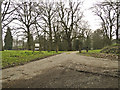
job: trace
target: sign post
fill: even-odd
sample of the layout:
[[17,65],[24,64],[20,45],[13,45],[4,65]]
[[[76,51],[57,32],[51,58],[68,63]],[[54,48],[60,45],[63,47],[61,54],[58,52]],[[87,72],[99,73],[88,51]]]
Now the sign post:
[[35,43],[35,51],[39,51],[39,43]]

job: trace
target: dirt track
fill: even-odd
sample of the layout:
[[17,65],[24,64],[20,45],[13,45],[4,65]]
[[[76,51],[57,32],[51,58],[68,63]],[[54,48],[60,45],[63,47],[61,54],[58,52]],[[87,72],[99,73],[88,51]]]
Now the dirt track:
[[62,54],[50,57],[33,62],[31,62],[22,66],[18,66],[6,69],[3,69],[3,89],[4,87],[8,88],[12,87],[13,88],[45,88],[43,87],[52,88],[118,88],[118,77],[117,73],[118,69],[118,61],[110,60],[106,59],[98,58],[83,56],[76,54],[78,52],[74,52],[70,53],[68,52]]

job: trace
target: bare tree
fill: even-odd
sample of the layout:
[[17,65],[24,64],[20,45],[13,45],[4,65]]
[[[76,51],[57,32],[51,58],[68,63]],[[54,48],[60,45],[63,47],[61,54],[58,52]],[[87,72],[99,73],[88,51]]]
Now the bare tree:
[[91,44],[89,40],[90,40],[91,29],[90,31],[89,26],[89,25],[87,21],[82,20],[79,24],[78,29],[77,35],[76,35],[79,41],[79,53],[81,53],[82,48],[85,48],[90,47],[90,43]]
[[[54,10],[55,8],[52,7],[54,6],[54,3],[44,3],[42,2],[40,3],[39,7],[41,8],[42,11],[42,13],[41,13],[42,15],[41,15],[41,19],[44,22],[42,23],[42,27],[38,21],[38,26],[43,29],[44,32],[46,32],[49,35],[49,45],[48,46],[49,46],[49,51],[51,51],[52,50],[52,42],[53,42],[53,39],[52,39],[52,21],[55,15],[56,11]],[[45,29],[43,27],[45,27]],[[43,25],[45,25],[43,26]],[[39,12],[38,12],[39,13]],[[48,30],[47,30],[48,29]]]
[[42,32],[40,27],[39,29],[39,27],[36,23],[35,26],[37,36],[39,43],[39,50],[41,53],[41,47],[42,41],[41,43],[41,38],[42,34],[41,36]]
[[54,38],[55,48],[57,49],[55,49],[57,53],[59,50],[59,46],[61,34],[61,32],[60,28],[61,30],[60,23],[58,20],[58,18],[57,16],[53,23],[53,30]]
[[118,1],[114,4],[116,5],[116,10],[114,7],[114,9],[116,13],[116,18],[117,16],[116,21],[116,43],[119,43],[120,39],[119,37],[120,35],[119,36],[120,24],[120,1]]
[[115,12],[116,18],[115,16],[116,20],[115,18],[116,22],[115,24],[116,34],[116,43],[118,43],[119,39],[119,35],[120,23],[119,25],[120,17],[120,1],[119,0],[115,1],[114,2],[112,1],[106,2],[106,4],[111,6]]
[[38,20],[39,13],[36,13],[37,8],[36,10],[37,4],[34,2],[21,2],[23,3],[18,3],[14,5],[14,8],[16,8],[16,14],[15,12],[16,20],[20,21],[17,23],[19,24],[23,24],[21,25],[20,25],[18,29],[20,29],[24,30],[25,35],[26,33],[27,40],[28,50],[32,49],[31,48],[31,43],[30,45],[31,41],[30,43],[31,39],[30,41],[31,34],[31,30],[33,29],[31,29],[34,24],[36,24],[37,18]]
[[2,6],[3,6],[2,11],[2,19],[1,17],[2,25],[2,29],[3,29],[7,26],[15,19],[13,14],[16,9],[17,8],[12,8],[12,4],[14,4],[10,1],[12,0],[6,1],[7,0],[3,1]]
[[[81,19],[83,16],[83,14],[80,10],[80,6],[81,2],[77,3],[69,1],[69,7],[67,7],[69,8],[65,7],[65,4],[61,2],[61,3],[58,4],[59,13],[58,11],[60,19],[60,21],[64,29],[66,37],[63,38],[68,42],[68,50],[72,50],[72,40],[76,38],[77,37],[73,35],[74,29],[75,31],[75,26],[79,24],[78,23]],[[80,16],[75,16],[78,15]]]
[[115,15],[116,15],[114,10],[113,9],[110,4],[107,3],[109,2],[101,2],[97,4],[93,7],[94,11],[93,12],[98,16],[99,16],[102,21],[102,26],[106,37],[109,41],[109,44],[111,44],[111,41],[115,31],[113,31],[113,30],[115,23],[115,18],[116,20]]
[[11,23],[14,19],[12,16],[14,11],[15,11],[15,9],[11,9],[11,0],[7,1],[5,0],[3,1],[4,0],[0,1],[0,25],[1,23],[0,28],[0,40],[1,46],[0,50],[4,50],[3,47],[3,42],[2,37],[3,29]]
[[0,51],[4,50],[3,49],[3,45],[2,34],[2,30],[1,17],[1,9],[2,1],[0,1]]

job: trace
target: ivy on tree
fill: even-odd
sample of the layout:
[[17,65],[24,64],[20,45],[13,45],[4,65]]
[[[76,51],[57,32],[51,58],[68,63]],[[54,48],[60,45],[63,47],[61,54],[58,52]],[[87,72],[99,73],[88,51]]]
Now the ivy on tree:
[[7,50],[11,50],[12,49],[13,37],[12,36],[10,27],[8,27],[7,30],[6,35],[4,40],[5,44],[4,49]]

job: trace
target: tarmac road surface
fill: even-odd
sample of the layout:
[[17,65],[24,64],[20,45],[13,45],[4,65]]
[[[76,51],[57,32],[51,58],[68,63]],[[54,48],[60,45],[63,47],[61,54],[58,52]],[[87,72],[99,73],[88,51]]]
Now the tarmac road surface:
[[2,87],[5,88],[118,88],[118,77],[119,79],[118,72],[118,61],[110,60],[109,59],[97,58],[79,55],[77,52],[67,52],[57,55],[53,56],[43,59],[36,61],[31,62],[21,66],[11,67],[12,68],[3,69],[2,74],[2,82],[3,80]]

